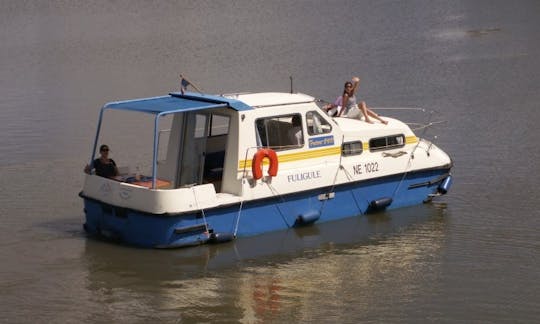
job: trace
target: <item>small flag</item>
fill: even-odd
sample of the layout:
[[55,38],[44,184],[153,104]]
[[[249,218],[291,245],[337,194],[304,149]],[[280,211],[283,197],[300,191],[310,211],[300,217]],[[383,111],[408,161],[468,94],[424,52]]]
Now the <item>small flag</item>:
[[187,89],[188,85],[190,85],[190,82],[185,79],[181,76],[181,85],[180,90],[183,96],[184,94]]

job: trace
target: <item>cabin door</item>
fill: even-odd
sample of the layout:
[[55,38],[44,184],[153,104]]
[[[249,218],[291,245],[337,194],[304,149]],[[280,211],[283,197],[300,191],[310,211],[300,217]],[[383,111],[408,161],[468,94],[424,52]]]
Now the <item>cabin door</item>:
[[178,187],[200,184],[202,183],[206,145],[209,125],[209,116],[203,113],[191,112],[186,114],[183,123],[182,145],[180,155],[181,155],[179,169],[179,182]]

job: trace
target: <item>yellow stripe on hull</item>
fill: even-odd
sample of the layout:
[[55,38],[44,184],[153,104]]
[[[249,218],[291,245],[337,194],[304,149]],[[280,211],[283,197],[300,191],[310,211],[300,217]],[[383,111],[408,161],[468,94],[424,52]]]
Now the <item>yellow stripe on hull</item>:
[[[325,157],[326,156],[337,155],[341,154],[341,147],[331,147],[329,148],[319,149],[300,152],[296,153],[284,154],[278,155],[278,163],[298,161],[308,159]],[[251,168],[252,164],[252,159],[247,160],[239,160],[239,169]],[[265,165],[269,164],[269,159],[263,159],[263,164]]]
[[413,144],[418,142],[418,138],[415,136],[407,136],[405,139],[405,144]]

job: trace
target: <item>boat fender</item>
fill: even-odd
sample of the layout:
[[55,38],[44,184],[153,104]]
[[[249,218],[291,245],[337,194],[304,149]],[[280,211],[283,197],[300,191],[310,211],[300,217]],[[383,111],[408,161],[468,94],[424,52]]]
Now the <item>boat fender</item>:
[[450,188],[452,184],[453,180],[451,175],[450,175],[444,179],[440,184],[438,188],[438,192],[441,194],[446,194]]
[[231,233],[211,233],[209,239],[208,238],[208,243],[222,243],[231,241],[234,239],[234,235]]
[[297,227],[298,226],[303,226],[311,224],[318,220],[320,217],[320,212],[316,210],[310,210],[300,215],[299,214],[293,226]]
[[385,197],[374,200],[372,200],[369,205],[369,209],[373,211],[374,210],[380,210],[385,208],[389,206],[392,202],[393,201],[391,197]]
[[270,162],[268,171],[268,175],[273,177],[277,175],[278,167],[278,160],[277,155],[275,151],[271,149],[259,149],[254,155],[252,162],[252,171],[254,179],[258,180],[258,179],[262,178],[263,171],[262,170],[262,162],[264,158],[268,158]]

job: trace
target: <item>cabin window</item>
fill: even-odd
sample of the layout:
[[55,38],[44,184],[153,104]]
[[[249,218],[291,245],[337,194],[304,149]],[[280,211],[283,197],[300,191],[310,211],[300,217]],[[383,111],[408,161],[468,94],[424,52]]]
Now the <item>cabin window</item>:
[[158,161],[157,159],[158,164],[163,163],[167,160],[167,153],[171,132],[172,123],[174,115],[170,114],[171,115],[166,115],[161,117],[159,124],[160,128],[158,132]]
[[306,121],[308,133],[310,135],[317,135],[321,134],[330,133],[332,129],[331,125],[316,111],[309,111],[306,115]]
[[[194,138],[201,138],[209,136],[227,135],[229,131],[229,116],[214,114],[209,115],[201,114],[196,114],[195,123]],[[208,118],[210,118],[210,126],[208,130],[206,130],[206,123]]]
[[195,119],[194,138],[202,138],[206,137],[206,126],[207,116],[203,114],[196,114]]
[[363,145],[361,141],[355,141],[353,142],[348,142],[343,144],[342,147],[342,155],[345,156],[358,155],[362,153],[363,151]]
[[405,139],[404,135],[400,134],[398,135],[394,135],[370,139],[369,144],[370,150],[373,151],[403,147],[405,144]]
[[304,132],[301,114],[291,114],[293,115],[278,116],[256,119],[256,137],[258,146],[267,147],[277,150],[282,150],[293,149],[301,147],[304,145]]
[[208,136],[215,136],[224,135],[228,134],[229,130],[229,123],[230,117],[228,116],[213,114],[211,117],[210,135]]

